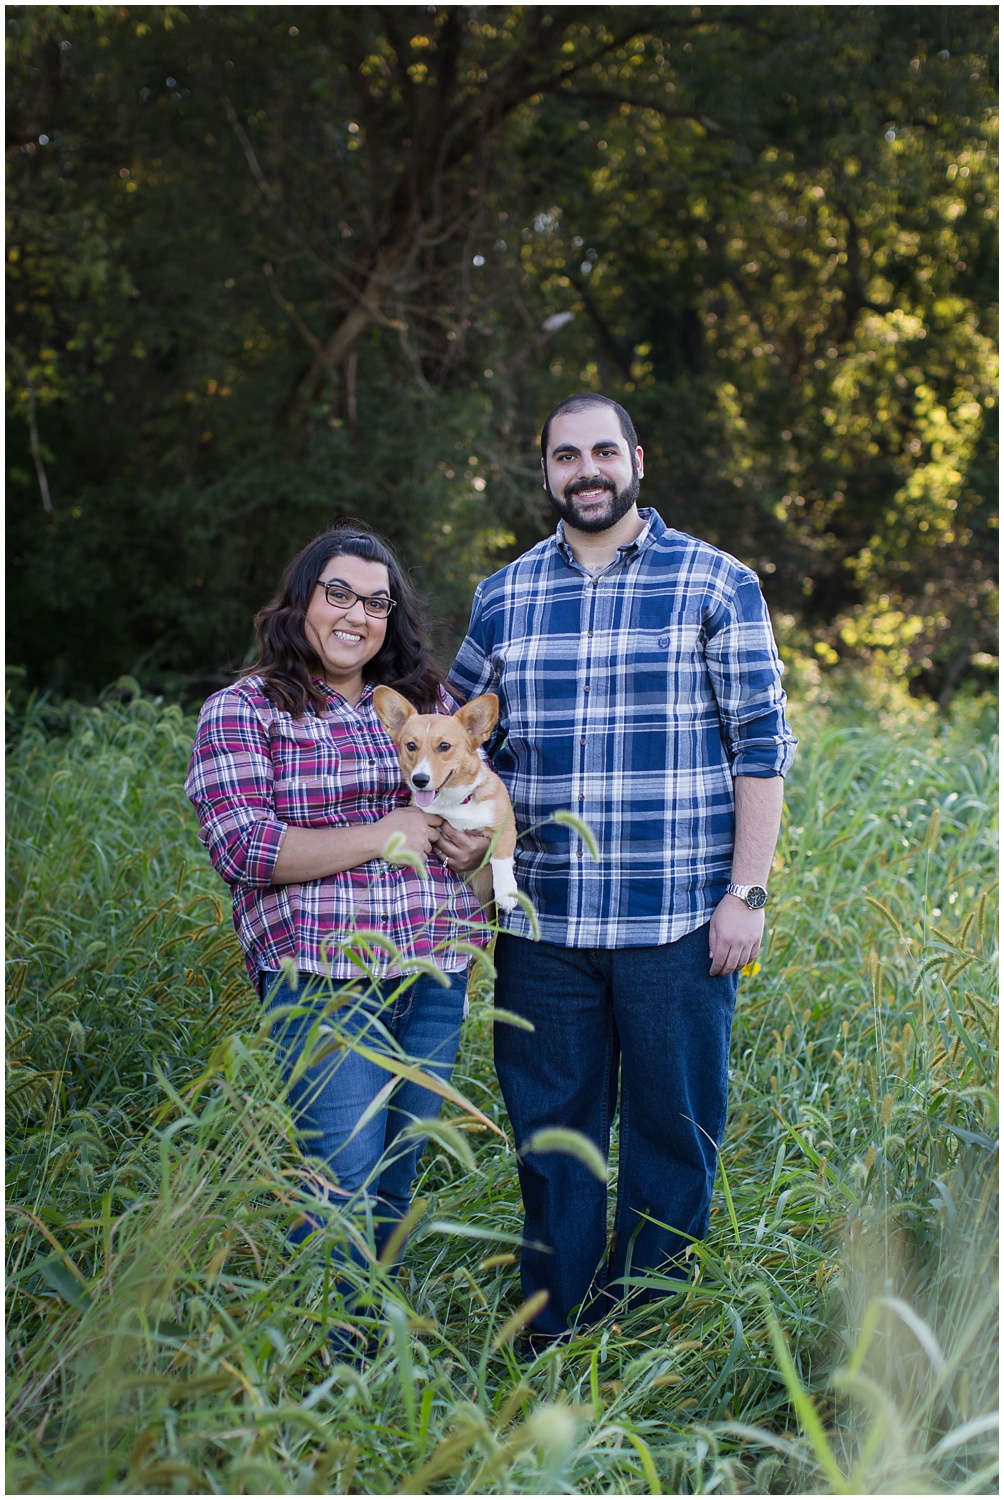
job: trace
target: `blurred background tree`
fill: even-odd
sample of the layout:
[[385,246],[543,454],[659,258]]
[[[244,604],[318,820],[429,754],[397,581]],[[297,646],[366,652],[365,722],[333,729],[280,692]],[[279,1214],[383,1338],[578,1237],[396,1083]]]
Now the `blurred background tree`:
[[630,407],[647,453],[644,497],[672,524],[722,545],[757,568],[777,621],[808,636],[821,663],[873,661],[942,702],[996,668],[996,9],[976,6],[384,7],[38,6],[8,7],[8,655],[38,685],[86,696],[125,671],[166,692],[200,696],[244,659],[252,617],[291,552],[339,514],[363,517],[400,545],[437,621],[444,660],[465,626],[473,582],[551,530],[535,441],[546,410],[574,389],[600,389]]

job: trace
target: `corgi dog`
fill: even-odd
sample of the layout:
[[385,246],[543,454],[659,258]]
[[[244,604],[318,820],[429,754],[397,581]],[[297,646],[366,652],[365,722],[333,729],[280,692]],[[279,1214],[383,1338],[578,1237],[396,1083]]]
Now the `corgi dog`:
[[476,872],[470,883],[484,906],[493,898],[501,910],[510,910],[517,904],[514,871],[515,819],[507,789],[478,752],[498,720],[499,704],[496,694],[486,694],[471,700],[454,715],[419,714],[402,695],[382,684],[374,691],[374,710],[397,747],[402,774],[413,795],[412,804],[440,816],[458,830],[482,832],[495,839],[488,869]]

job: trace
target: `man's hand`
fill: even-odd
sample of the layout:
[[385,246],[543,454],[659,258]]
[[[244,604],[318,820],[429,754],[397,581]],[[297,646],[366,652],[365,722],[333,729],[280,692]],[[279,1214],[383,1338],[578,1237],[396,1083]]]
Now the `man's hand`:
[[737,897],[725,895],[712,916],[710,927],[710,975],[714,977],[730,974],[750,963],[759,953],[764,929],[764,912],[751,910]]
[[461,831],[444,821],[441,827],[437,843],[437,852],[441,860],[456,874],[467,874],[479,868],[483,860],[490,840],[489,836],[479,831]]

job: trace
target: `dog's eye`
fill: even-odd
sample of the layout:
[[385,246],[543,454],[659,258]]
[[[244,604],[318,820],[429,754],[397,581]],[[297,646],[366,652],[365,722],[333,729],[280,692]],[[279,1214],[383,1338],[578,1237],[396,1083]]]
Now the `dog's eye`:
[[446,752],[453,748],[451,744],[447,742],[441,742],[437,749],[441,752]]
[[417,744],[413,741],[408,741],[405,748],[410,752],[413,752],[417,750]]

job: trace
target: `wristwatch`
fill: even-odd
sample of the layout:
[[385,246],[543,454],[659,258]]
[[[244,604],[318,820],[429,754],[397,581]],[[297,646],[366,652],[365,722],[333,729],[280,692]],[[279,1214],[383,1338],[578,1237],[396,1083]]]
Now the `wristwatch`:
[[750,910],[760,910],[765,906],[768,899],[768,893],[764,887],[757,885],[745,885],[729,883],[725,892],[743,901]]

